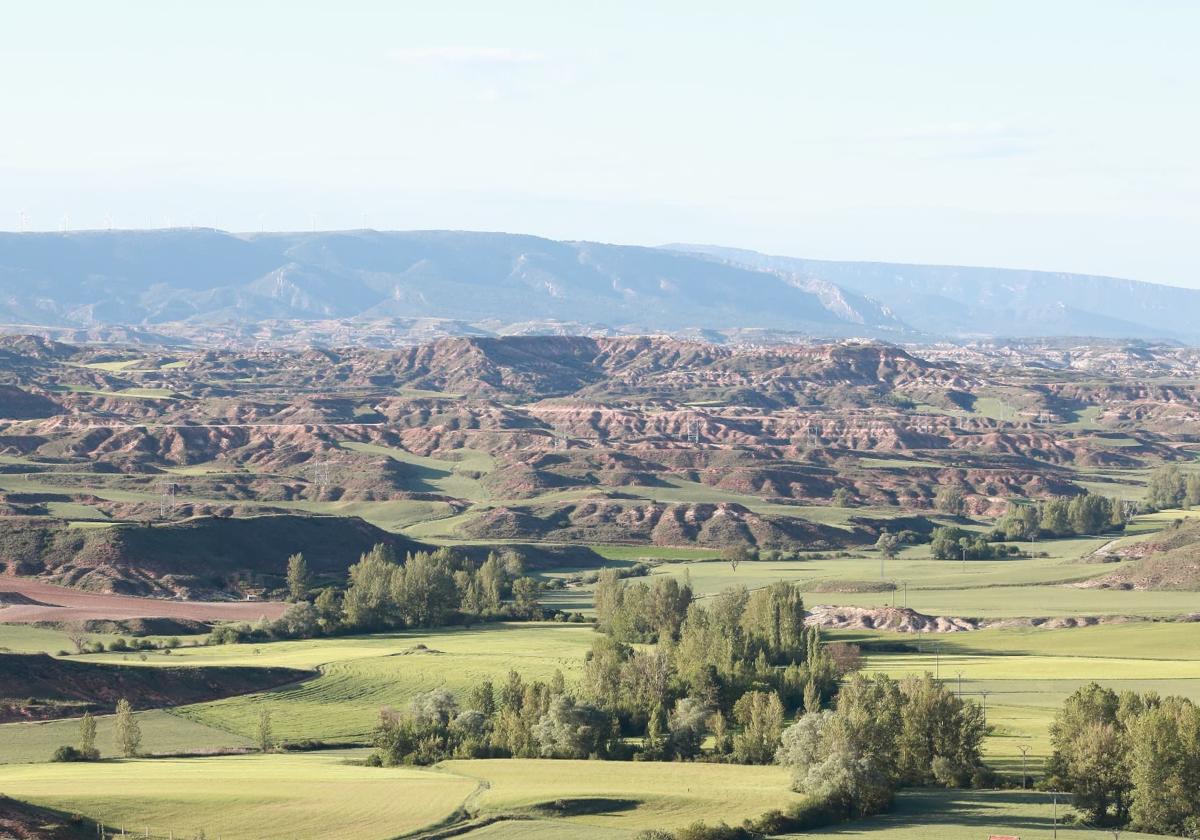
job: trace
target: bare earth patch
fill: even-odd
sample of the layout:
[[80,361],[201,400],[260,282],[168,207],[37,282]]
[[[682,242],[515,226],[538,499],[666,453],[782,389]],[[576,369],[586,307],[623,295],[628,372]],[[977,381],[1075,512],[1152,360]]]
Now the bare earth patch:
[[102,619],[171,618],[205,621],[255,621],[263,617],[270,619],[278,618],[286,608],[286,603],[263,601],[196,601],[157,599],[83,591],[18,577],[0,577],[0,622],[80,621]]

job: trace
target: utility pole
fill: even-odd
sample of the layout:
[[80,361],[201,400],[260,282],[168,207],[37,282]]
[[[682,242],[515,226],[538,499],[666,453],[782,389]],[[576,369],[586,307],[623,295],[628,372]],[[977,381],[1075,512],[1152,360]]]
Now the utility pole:
[[176,501],[177,485],[173,482],[163,482],[159,484],[160,494],[160,519],[168,519],[169,515],[173,517],[176,505]]
[[960,670],[957,671],[958,687],[958,695],[960,700],[963,694],[962,687],[962,682],[963,672]]
[[1030,748],[1029,745],[1018,745],[1018,749],[1021,751],[1022,757],[1022,790],[1026,789],[1027,785],[1027,755]]
[[903,583],[903,594],[904,592],[903,601],[903,605],[906,610],[907,608],[907,583],[905,580]]
[[319,459],[314,462],[314,482],[317,488],[318,499],[330,482],[329,463],[323,459]]
[[987,698],[990,692],[987,690],[981,690],[980,694],[982,695],[983,701],[984,723],[986,734],[987,722]]
[[1053,838],[1057,838],[1057,799],[1058,791],[1052,791],[1053,797]]

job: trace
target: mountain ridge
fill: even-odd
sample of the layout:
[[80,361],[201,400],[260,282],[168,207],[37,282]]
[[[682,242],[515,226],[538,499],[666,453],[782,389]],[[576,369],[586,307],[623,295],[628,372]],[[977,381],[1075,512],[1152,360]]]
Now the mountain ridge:
[[69,330],[124,329],[167,334],[273,323],[279,332],[307,331],[313,324],[381,324],[401,342],[443,334],[551,333],[725,335],[732,340],[786,340],[790,337],[867,338],[906,341],[1072,335],[1199,342],[1200,291],[1114,278],[1006,269],[807,260],[708,245],[629,246],[583,241],[560,241],[522,234],[457,231],[348,231],[235,234],[202,227],[144,231],[88,231],[53,233],[0,233],[0,321],[14,326]]
[[[682,253],[700,254],[725,264],[752,267],[799,281],[810,277],[877,301],[915,329],[927,334],[963,337],[1033,337],[1085,335],[1108,338],[1168,338],[1195,342],[1198,337],[1194,314],[1200,311],[1200,290],[1107,276],[1033,270],[930,264],[816,260],[765,254],[750,250],[698,244],[671,243],[660,247]],[[1006,329],[979,329],[979,323],[1004,319]]]

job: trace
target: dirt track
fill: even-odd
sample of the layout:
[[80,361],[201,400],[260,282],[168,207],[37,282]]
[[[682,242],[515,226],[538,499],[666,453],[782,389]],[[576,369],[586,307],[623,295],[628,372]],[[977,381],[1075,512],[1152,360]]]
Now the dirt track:
[[288,605],[281,602],[230,602],[178,601],[96,593],[59,586],[25,578],[0,576],[0,593],[14,593],[36,602],[0,606],[0,622],[77,621],[97,619],[170,618],[201,620],[255,621],[262,617],[272,619],[281,615]]

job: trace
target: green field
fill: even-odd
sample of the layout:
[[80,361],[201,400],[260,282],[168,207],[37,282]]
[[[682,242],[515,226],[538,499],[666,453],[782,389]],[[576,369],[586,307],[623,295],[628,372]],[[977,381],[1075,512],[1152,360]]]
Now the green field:
[[522,759],[451,761],[438,765],[446,771],[487,782],[487,789],[474,801],[482,813],[511,811],[558,799],[603,798],[631,801],[632,807],[614,809],[610,812],[568,818],[580,835],[593,828],[633,831],[645,828],[676,828],[698,820],[736,822],[804,800],[789,789],[789,776],[783,768],[694,763],[551,761]]
[[449,818],[478,785],[474,780],[453,774],[406,768],[368,768],[348,761],[363,758],[362,751],[172,759],[146,759],[98,764],[44,765],[12,765],[0,768],[0,788],[8,795],[71,813],[79,813],[140,836],[191,838],[202,831],[206,837],[228,840],[281,840],[347,837],[384,840]]
[[[59,766],[44,763],[56,747],[76,740],[76,720],[0,725],[0,791],[155,836],[286,837],[391,837],[448,819],[462,808],[482,818],[506,817],[462,836],[484,840],[630,837],[642,828],[675,828],[699,819],[736,822],[797,801],[781,768],[722,765],[502,760],[451,761],[430,769],[382,770],[358,766],[363,750],[273,755],[202,755],[247,750],[263,707],[271,711],[276,738],[365,745],[382,707],[401,707],[416,694],[443,686],[461,695],[484,678],[499,682],[511,668],[529,679],[549,679],[557,669],[573,682],[596,635],[587,624],[503,623],[444,629],[256,644],[183,647],[169,657],[84,656],[81,660],[157,666],[273,665],[318,670],[318,675],[277,689],[174,709],[139,712],[147,755],[191,754],[195,756]],[[1136,543],[1194,511],[1167,511],[1137,518],[1124,536],[1049,540],[1020,547],[1047,556],[966,562],[933,560],[926,545],[907,548],[884,566],[883,581],[896,585],[893,591],[861,591],[865,583],[880,582],[880,555],[871,549],[788,561],[744,562],[735,570],[712,549],[600,545],[593,548],[608,566],[652,561],[651,575],[687,579],[702,599],[736,583],[755,589],[779,580],[797,581],[810,605],[907,606],[928,614],[970,617],[997,622],[990,629],[946,634],[896,634],[879,631],[830,631],[828,638],[864,644],[866,670],[899,678],[928,671],[986,707],[989,729],[984,751],[989,765],[1013,777],[1022,769],[1021,747],[1028,749],[1027,768],[1036,777],[1051,751],[1047,729],[1068,694],[1092,680],[1111,687],[1200,698],[1200,623],[1161,620],[1200,609],[1200,595],[1193,592],[1152,592],[1083,588],[1073,584],[1111,572],[1119,564],[1085,562],[1099,547]],[[905,791],[888,815],[808,834],[903,840],[964,838],[1005,832],[1026,838],[1050,836],[1052,805],[1046,797],[1029,791]],[[457,518],[431,519],[436,503],[406,502],[312,503],[313,510],[353,512],[394,529],[448,533]],[[493,505],[463,462],[421,458],[389,449],[384,453],[413,467],[413,488],[475,495],[477,506]],[[0,623],[0,647],[28,653],[71,647],[61,631]],[[540,803],[588,798],[614,800],[607,810],[561,817],[537,808]],[[591,586],[546,593],[546,603],[569,610],[591,610]],[[1070,629],[1032,628],[1028,618],[1110,616],[1107,623]],[[98,746],[111,752],[110,717],[100,717]],[[822,508],[826,522],[844,521],[849,509]],[[1098,836],[1092,831],[1062,827],[1061,837]],[[539,571],[543,578],[576,574],[578,568]],[[0,484],[39,482],[11,474],[0,476]],[[678,485],[666,495],[697,489]]]
[[[581,837],[626,840],[642,828],[678,828],[698,820],[735,823],[802,800],[788,789],[788,775],[780,768],[709,764],[606,763],[571,761],[505,760],[450,761],[431,768],[368,768],[360,765],[365,751],[332,752],[122,761],[93,765],[24,765],[0,767],[0,788],[14,797],[88,817],[139,836],[179,837],[262,838],[390,838],[449,820],[462,809],[479,818],[507,818],[461,835],[476,840],[564,840]],[[901,793],[891,813],[802,835],[865,837],[886,840],[956,840],[1011,832],[1026,838],[1050,837],[1055,809],[1051,796],[1040,792],[915,790]],[[537,817],[539,804],[605,799],[607,808],[574,816]],[[1059,835],[1070,839],[1101,836],[1092,831],[1059,824]],[[1056,809],[1060,822],[1071,810],[1062,800]],[[1123,832],[1128,839],[1149,836]]]
[[469,472],[487,472],[493,468],[492,458],[484,453],[471,450],[459,450],[463,455],[462,459],[453,461],[421,456],[399,449],[365,443],[343,442],[341,447],[352,451],[388,457],[408,466],[409,484],[404,489],[414,492],[438,493],[453,497],[476,501],[486,500],[489,496],[477,479],[465,473]]
[[[139,711],[136,715],[143,734],[143,750],[150,755],[212,752],[244,749],[250,746],[250,739],[202,724],[166,710]],[[78,719],[66,719],[41,723],[13,723],[0,725],[0,764],[47,762],[57,747],[78,743]],[[105,758],[116,755],[112,744],[112,716],[100,714],[97,718],[97,747]]]
[[[984,840],[993,834],[1018,836],[1024,840],[1049,840],[1054,833],[1056,811],[1059,819],[1056,837],[1072,840],[1112,837],[1111,833],[1095,829],[1064,827],[1061,820],[1071,809],[1063,803],[1066,798],[1061,796],[1056,810],[1051,795],[1031,791],[971,791],[911,790],[900,793],[894,809],[886,814],[853,823],[805,832],[804,837],[823,836],[879,840]],[[1119,836],[1127,840],[1143,840],[1156,836],[1123,831]]]
[[[554,836],[627,836],[647,827],[677,827],[699,819],[737,821],[802,800],[788,789],[788,775],[782,768],[708,764],[604,763],[576,761],[503,760],[450,761],[432,768],[369,768],[361,766],[364,750],[289,754],[223,756],[203,758],[124,760],[99,764],[49,765],[41,764],[0,766],[0,790],[14,797],[88,817],[141,835],[190,837],[202,829],[209,838],[390,838],[448,819],[462,806],[482,816],[529,813],[531,807],[560,800],[613,799],[611,810],[540,822]],[[495,835],[496,827],[477,836],[522,836],[510,832],[529,826],[523,820],[498,824],[508,827],[504,835]]]
[[[547,624],[489,624],[428,633],[412,632],[304,641],[183,648],[173,656],[150,660],[146,665],[270,665],[321,670],[320,676],[273,690],[178,708],[177,714],[199,724],[247,737],[254,733],[261,707],[272,710],[276,735],[288,741],[309,738],[336,741],[365,741],[384,706],[401,707],[416,694],[443,686],[461,694],[483,679],[502,680],[511,668],[531,679],[549,679],[557,669],[570,679],[581,667],[583,655],[595,637],[589,625]],[[113,661],[115,654],[85,657],[90,661]],[[423,643],[427,651],[414,650]]]

